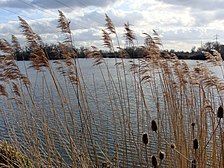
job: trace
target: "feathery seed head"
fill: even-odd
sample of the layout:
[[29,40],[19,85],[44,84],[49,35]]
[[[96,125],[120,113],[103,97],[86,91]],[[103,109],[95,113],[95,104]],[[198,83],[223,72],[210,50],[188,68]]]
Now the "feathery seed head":
[[102,37],[103,37],[104,46],[108,47],[111,51],[113,47],[112,40],[108,32],[107,31],[102,29],[102,33],[103,33]]
[[106,24],[105,25],[110,32],[114,34],[116,34],[115,26],[114,25],[112,21],[107,14],[105,14],[105,18]]
[[132,29],[130,29],[130,27],[129,23],[125,23],[124,25],[125,31],[125,37],[128,43],[133,45],[134,43],[134,41],[136,38]]
[[58,24],[58,28],[60,28],[63,33],[66,33],[71,34],[70,26],[70,22],[66,17],[62,11],[58,10],[59,14]]
[[14,51],[20,51],[21,49],[21,47],[16,36],[14,35],[12,35],[11,38],[12,46]]
[[0,84],[0,96],[3,96],[8,97],[8,94],[6,90],[5,86],[4,86]]
[[28,43],[31,48],[34,46],[38,44],[38,38],[37,34],[36,34],[25,20],[20,17],[18,17],[20,22],[20,26],[22,30],[23,35],[25,36]]
[[30,55],[30,59],[32,62],[32,66],[30,67],[34,67],[36,70],[40,70],[42,66],[43,67],[49,67],[49,62],[45,53],[42,47],[42,43],[43,43],[38,35],[34,32],[26,21],[20,17],[19,16],[20,24],[20,25],[22,29],[23,34],[26,38],[27,42],[32,50]]
[[21,96],[18,85],[16,83],[12,82],[13,86],[13,92],[14,92],[16,96],[20,97]]
[[13,50],[10,44],[4,39],[0,39],[0,51],[1,51],[7,54],[12,55],[13,54]]

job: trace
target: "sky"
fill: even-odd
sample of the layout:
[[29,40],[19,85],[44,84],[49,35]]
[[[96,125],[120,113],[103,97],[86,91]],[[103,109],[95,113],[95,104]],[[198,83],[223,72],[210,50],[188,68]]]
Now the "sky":
[[101,29],[105,28],[105,12],[111,18],[117,29],[118,35],[122,45],[125,45],[124,32],[124,23],[129,22],[136,36],[135,45],[142,45],[144,41],[144,33],[152,34],[155,29],[160,36],[163,44],[163,49],[173,49],[181,51],[191,50],[193,46],[199,47],[208,41],[213,41],[217,40],[222,43],[224,42],[224,0],[138,0],[55,0],[0,0],[0,38],[10,40],[12,34],[16,36],[24,47],[25,41],[19,26],[18,17],[19,16],[26,20],[35,32],[39,34],[45,43],[56,43],[61,42],[62,36],[59,29],[57,28],[58,10],[61,10],[71,22],[71,28],[75,45],[77,48],[82,46],[89,47],[93,45],[103,49],[102,33]]

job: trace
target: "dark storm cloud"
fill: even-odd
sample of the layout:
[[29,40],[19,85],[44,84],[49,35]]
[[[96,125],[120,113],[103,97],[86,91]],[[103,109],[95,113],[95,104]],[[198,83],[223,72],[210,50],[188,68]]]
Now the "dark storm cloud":
[[108,5],[113,3],[117,1],[115,0],[2,0],[4,1],[0,1],[0,5],[1,7],[18,8],[33,8],[35,4],[36,5],[47,9],[69,8],[74,9],[72,8],[80,7],[82,8],[90,6],[103,7],[108,6]]
[[183,6],[192,8],[196,8],[204,10],[210,10],[223,9],[224,7],[224,1],[222,0],[159,0],[157,1],[161,1],[168,4]]

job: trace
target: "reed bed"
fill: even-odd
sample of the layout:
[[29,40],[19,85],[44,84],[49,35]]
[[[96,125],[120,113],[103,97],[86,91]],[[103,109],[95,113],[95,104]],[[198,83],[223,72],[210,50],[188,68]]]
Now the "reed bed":
[[[161,56],[161,43],[158,33],[154,30],[152,35],[145,33],[145,42],[141,59],[127,59],[129,54],[122,46],[115,26],[110,18],[106,15],[106,23],[102,33],[103,45],[112,52],[119,51],[119,57],[114,59],[112,64],[108,59],[104,59],[97,47],[93,46],[84,51],[89,63],[91,58],[93,73],[89,72],[88,78],[83,67],[84,60],[77,59],[69,21],[63,13],[59,11],[58,27],[66,39],[60,43],[60,51],[65,59],[51,62],[43,48],[43,42],[40,36],[36,34],[25,20],[19,17],[22,32],[27,41],[27,45],[31,48],[31,63],[23,62],[22,71],[14,57],[14,52],[22,50],[15,35],[10,43],[3,39],[0,40],[0,50],[5,53],[5,57],[0,59],[0,87],[1,105],[0,109],[1,139],[9,142],[12,147],[19,151],[28,158],[30,164],[26,167],[184,167],[220,167],[224,167],[223,103],[224,77],[214,75],[207,65],[212,66],[223,73],[223,65],[221,56],[216,50],[211,53],[205,52],[207,62],[198,62],[194,67],[190,66],[184,61],[178,60],[174,54],[167,53]],[[124,25],[126,45],[130,47],[136,47],[136,37],[128,22]],[[6,165],[9,163],[0,161],[1,163]]]

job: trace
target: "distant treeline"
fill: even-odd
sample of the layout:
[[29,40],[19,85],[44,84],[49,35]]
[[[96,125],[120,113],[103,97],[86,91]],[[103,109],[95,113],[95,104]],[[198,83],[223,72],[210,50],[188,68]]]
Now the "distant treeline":
[[[162,56],[166,54],[164,53],[174,53],[180,59],[205,60],[205,55],[204,57],[203,51],[206,51],[211,52],[212,50],[216,50],[221,53],[223,60],[224,58],[224,45],[221,44],[217,42],[208,42],[203,45],[203,46],[199,48],[193,47],[190,52],[181,51],[169,50],[165,50],[161,51]],[[64,59],[63,53],[60,49],[59,45],[53,44],[50,45],[47,44],[43,45],[44,50],[50,59],[55,60],[60,59]],[[144,51],[142,47],[127,47],[129,48],[125,48],[126,52],[128,53],[126,58],[142,58],[144,54],[143,53]],[[32,49],[27,47],[24,49],[19,51],[15,51],[14,55],[17,60],[29,60],[30,58],[30,54],[32,51]],[[78,48],[74,48],[75,54],[76,52],[76,57],[81,58],[86,58],[86,48],[82,47]],[[119,57],[119,53],[117,52],[112,52],[101,50],[100,51],[101,53],[104,58],[112,58]]]

